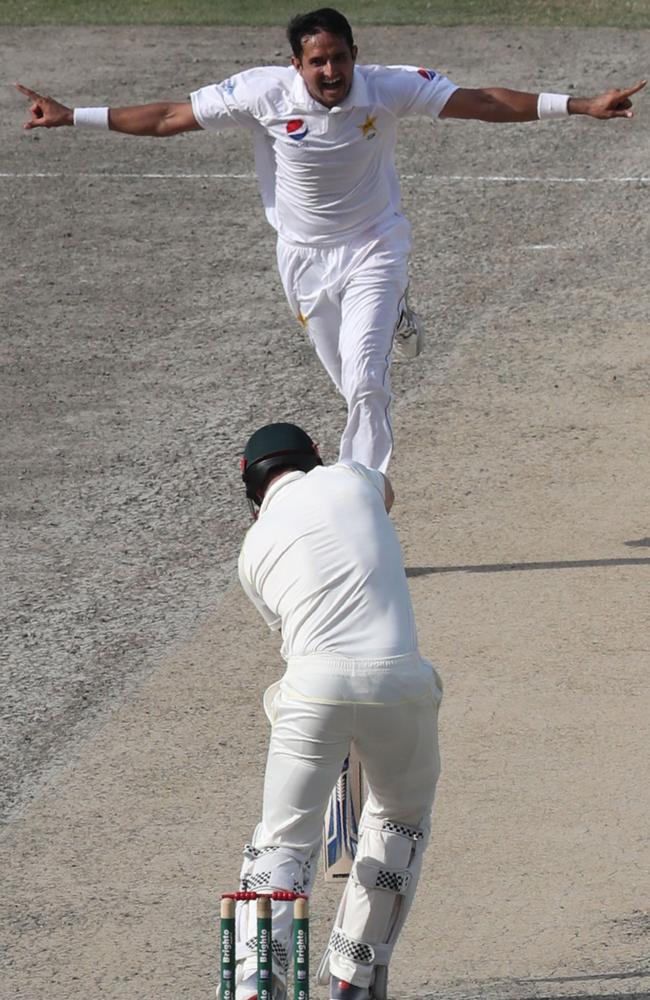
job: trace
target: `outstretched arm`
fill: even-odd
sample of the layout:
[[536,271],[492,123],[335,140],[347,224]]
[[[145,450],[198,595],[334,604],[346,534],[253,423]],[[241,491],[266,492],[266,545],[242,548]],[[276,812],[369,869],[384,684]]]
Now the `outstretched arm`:
[[[460,88],[452,94],[440,115],[441,118],[458,118],[479,120],[489,122],[521,122],[532,121],[545,116],[540,98],[548,96],[500,88],[466,89]],[[593,98],[579,98],[567,97],[566,102],[566,115],[585,115],[600,119],[607,119],[620,117],[633,118],[631,97],[645,87],[647,81],[642,80],[632,87],[623,90],[611,89]],[[559,98],[563,95],[547,95]]]
[[[145,105],[108,109],[108,127],[112,130],[132,135],[165,137],[202,128],[194,118],[191,102],[159,102]],[[24,123],[23,128],[28,129],[41,127],[50,128],[74,125],[74,110],[49,97],[40,94],[20,84],[16,84],[17,89],[31,101],[30,110],[30,119]]]

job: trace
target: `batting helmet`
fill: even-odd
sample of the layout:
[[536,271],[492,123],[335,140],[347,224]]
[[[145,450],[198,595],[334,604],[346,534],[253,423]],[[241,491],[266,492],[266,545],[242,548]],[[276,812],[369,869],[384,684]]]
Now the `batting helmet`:
[[240,461],[240,467],[248,500],[260,505],[263,495],[264,485],[270,473],[287,466],[307,472],[317,466],[323,464],[316,445],[305,431],[291,423],[273,423],[260,428],[249,438]]

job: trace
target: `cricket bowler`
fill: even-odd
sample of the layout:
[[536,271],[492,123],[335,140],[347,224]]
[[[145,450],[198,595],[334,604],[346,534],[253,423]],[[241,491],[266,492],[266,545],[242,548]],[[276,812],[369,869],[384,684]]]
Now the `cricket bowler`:
[[267,219],[277,232],[277,262],[287,301],[348,408],[340,445],[340,460],[386,471],[393,449],[390,367],[393,356],[415,357],[422,347],[422,327],[407,303],[410,226],[400,209],[400,189],[395,163],[399,122],[408,117],[473,119],[489,123],[528,122],[584,115],[599,119],[632,118],[631,98],[646,82],[586,99],[551,93],[529,93],[497,87],[461,88],[435,69],[413,66],[359,65],[351,27],[344,15],[330,7],[294,17],[287,32],[292,54],[290,65],[254,67],[196,90],[187,102],[162,101],[138,106],[71,108],[18,83],[17,87],[32,102],[25,128],[69,126],[164,138],[196,129],[212,133],[240,127],[253,136],[258,183]]

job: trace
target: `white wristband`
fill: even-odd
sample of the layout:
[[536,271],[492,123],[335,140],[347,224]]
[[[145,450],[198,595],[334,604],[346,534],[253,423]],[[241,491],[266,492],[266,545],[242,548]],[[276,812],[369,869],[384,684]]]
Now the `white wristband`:
[[569,95],[550,93],[541,93],[538,95],[537,108],[537,113],[538,119],[561,118],[568,116],[568,107]]
[[87,107],[85,108],[75,108],[73,112],[73,125],[79,127],[97,129],[109,129],[109,107]]

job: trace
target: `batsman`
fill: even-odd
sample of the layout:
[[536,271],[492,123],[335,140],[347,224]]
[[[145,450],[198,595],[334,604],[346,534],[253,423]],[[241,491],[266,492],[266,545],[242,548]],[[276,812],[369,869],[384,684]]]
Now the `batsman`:
[[[384,995],[387,966],[414,897],[430,829],[430,814],[439,772],[437,717],[443,689],[437,671],[419,654],[415,623],[399,541],[388,514],[395,495],[385,474],[354,462],[324,466],[312,438],[294,424],[274,423],[257,430],[245,445],[241,473],[255,519],[245,538],[238,562],[242,586],[271,629],[281,629],[286,672],[266,693],[265,706],[272,728],[265,778],[261,820],[244,852],[241,890],[310,892],[321,847],[325,806],[350,749],[354,748],[365,770],[368,793],[360,824],[356,855],[321,969],[321,980],[329,980],[331,1000],[363,1000]],[[255,910],[249,903],[238,903],[236,1000],[249,1000],[256,995]],[[274,1000],[284,997],[290,942],[290,905],[280,902],[274,904]]]

